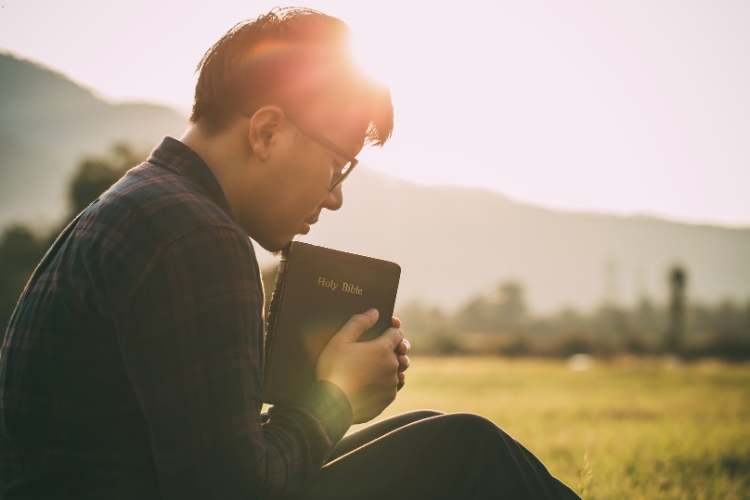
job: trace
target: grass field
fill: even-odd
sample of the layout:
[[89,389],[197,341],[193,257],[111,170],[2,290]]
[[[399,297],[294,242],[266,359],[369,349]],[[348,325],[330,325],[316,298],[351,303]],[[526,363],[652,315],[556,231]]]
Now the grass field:
[[407,386],[380,418],[413,409],[432,408],[447,412],[466,411],[480,414],[492,420],[537,455],[554,474],[587,499],[750,499],[750,365],[734,366],[708,362],[667,367],[662,363],[631,360],[627,363],[596,363],[587,371],[573,372],[564,361],[512,360],[497,358],[415,358],[408,373]]

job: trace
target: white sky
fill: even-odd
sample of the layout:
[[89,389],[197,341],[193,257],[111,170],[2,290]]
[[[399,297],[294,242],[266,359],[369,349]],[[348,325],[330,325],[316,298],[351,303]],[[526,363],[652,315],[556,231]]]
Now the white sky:
[[[341,18],[351,26],[364,64],[392,87],[396,109],[396,135],[384,149],[364,152],[361,159],[376,169],[419,182],[483,186],[524,201],[562,209],[652,214],[680,220],[750,226],[750,2],[662,0],[572,2],[568,1],[414,2],[386,0],[364,2],[350,1],[310,1],[305,4]],[[49,65],[110,99],[162,102],[187,111],[192,101],[194,67],[206,49],[236,22],[268,11],[276,2],[227,0],[218,1],[0,0],[0,48]]]

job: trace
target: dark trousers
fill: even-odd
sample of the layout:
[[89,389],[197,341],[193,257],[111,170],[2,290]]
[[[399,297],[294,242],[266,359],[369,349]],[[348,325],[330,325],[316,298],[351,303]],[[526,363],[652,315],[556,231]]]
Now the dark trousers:
[[297,498],[309,500],[410,499],[580,499],[575,493],[549,473],[542,463],[529,451],[490,421],[480,416],[469,414],[444,414],[432,411],[417,411],[396,416],[367,427],[342,439],[311,485]]

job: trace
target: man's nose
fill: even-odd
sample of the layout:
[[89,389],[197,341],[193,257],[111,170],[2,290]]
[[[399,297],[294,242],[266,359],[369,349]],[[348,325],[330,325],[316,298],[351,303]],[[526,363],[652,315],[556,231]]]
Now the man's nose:
[[324,201],[322,205],[323,208],[333,211],[340,209],[343,204],[343,193],[342,186],[338,184],[333,190],[329,191],[328,195]]

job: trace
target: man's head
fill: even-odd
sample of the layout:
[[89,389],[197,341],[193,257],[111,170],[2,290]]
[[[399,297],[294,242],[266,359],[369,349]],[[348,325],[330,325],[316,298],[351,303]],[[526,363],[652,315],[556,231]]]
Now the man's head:
[[356,66],[350,53],[348,28],[341,20],[307,9],[276,9],[254,21],[241,23],[234,27],[207,52],[198,66],[199,75],[191,121],[193,129],[182,139],[206,160],[222,186],[238,221],[256,241],[269,250],[280,249],[297,234],[306,232],[323,208],[337,210],[342,204],[341,186],[330,191],[330,184],[344,164],[366,144],[382,145],[390,136],[393,125],[393,110],[388,89],[372,82]]

